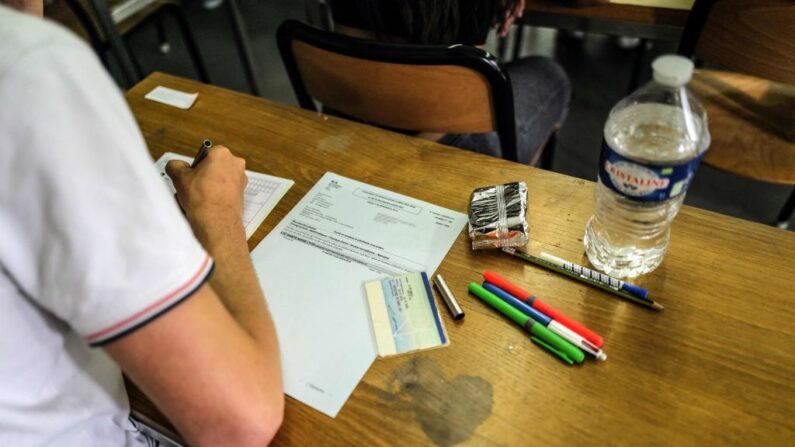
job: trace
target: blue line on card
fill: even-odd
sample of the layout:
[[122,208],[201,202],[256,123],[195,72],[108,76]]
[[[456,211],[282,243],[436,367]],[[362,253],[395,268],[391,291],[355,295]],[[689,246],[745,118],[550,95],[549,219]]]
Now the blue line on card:
[[443,344],[448,343],[445,334],[442,328],[441,323],[438,312],[432,292],[430,286],[428,278],[425,272],[421,272],[422,279],[425,286],[426,291],[427,295],[434,317],[441,342]]

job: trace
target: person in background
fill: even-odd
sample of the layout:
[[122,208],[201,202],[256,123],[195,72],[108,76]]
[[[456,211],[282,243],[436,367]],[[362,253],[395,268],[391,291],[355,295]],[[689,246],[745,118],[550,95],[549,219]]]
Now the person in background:
[[184,215],[157,174],[140,133],[122,95],[87,45],[64,29],[41,19],[42,0],[0,0],[0,305],[0,446],[110,446],[157,445],[129,419],[129,406],[121,371],[136,383],[171,420],[189,445],[267,445],[282,424],[284,401],[278,345],[274,328],[249,256],[242,219],[245,161],[216,146],[196,169],[175,161],[167,165]]
[[[336,31],[350,36],[417,44],[462,44],[483,47],[492,28],[504,36],[514,22],[522,16],[526,0],[329,0]],[[534,56],[507,63],[503,67],[510,78],[513,90],[516,121],[518,156],[521,163],[537,163],[540,150],[565,119],[571,95],[571,85],[566,74],[558,64],[549,58]],[[418,135],[449,145],[495,156],[501,156],[499,138],[495,132],[478,134]]]

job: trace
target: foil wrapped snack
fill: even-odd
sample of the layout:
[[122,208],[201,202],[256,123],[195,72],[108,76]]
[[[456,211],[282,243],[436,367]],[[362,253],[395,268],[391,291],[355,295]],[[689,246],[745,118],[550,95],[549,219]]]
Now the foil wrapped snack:
[[474,190],[471,196],[469,207],[469,235],[474,250],[524,246],[528,243],[527,202],[527,188],[525,182],[515,182],[502,185],[489,186]]

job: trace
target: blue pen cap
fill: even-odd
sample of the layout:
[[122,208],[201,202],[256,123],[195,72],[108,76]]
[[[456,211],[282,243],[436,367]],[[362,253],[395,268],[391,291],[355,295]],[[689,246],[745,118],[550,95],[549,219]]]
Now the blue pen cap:
[[623,290],[635,296],[646,299],[648,297],[649,291],[641,287],[631,284],[625,282],[622,287]]
[[504,290],[488,282],[483,282],[483,287],[518,310],[544,326],[546,326],[550,323],[551,318],[526,304]]

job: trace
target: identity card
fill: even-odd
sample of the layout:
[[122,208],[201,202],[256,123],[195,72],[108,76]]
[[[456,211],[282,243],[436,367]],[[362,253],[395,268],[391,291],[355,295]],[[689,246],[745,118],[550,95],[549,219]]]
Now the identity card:
[[426,273],[418,272],[366,283],[365,290],[379,357],[386,357],[426,349],[449,345],[449,340],[436,307]]

